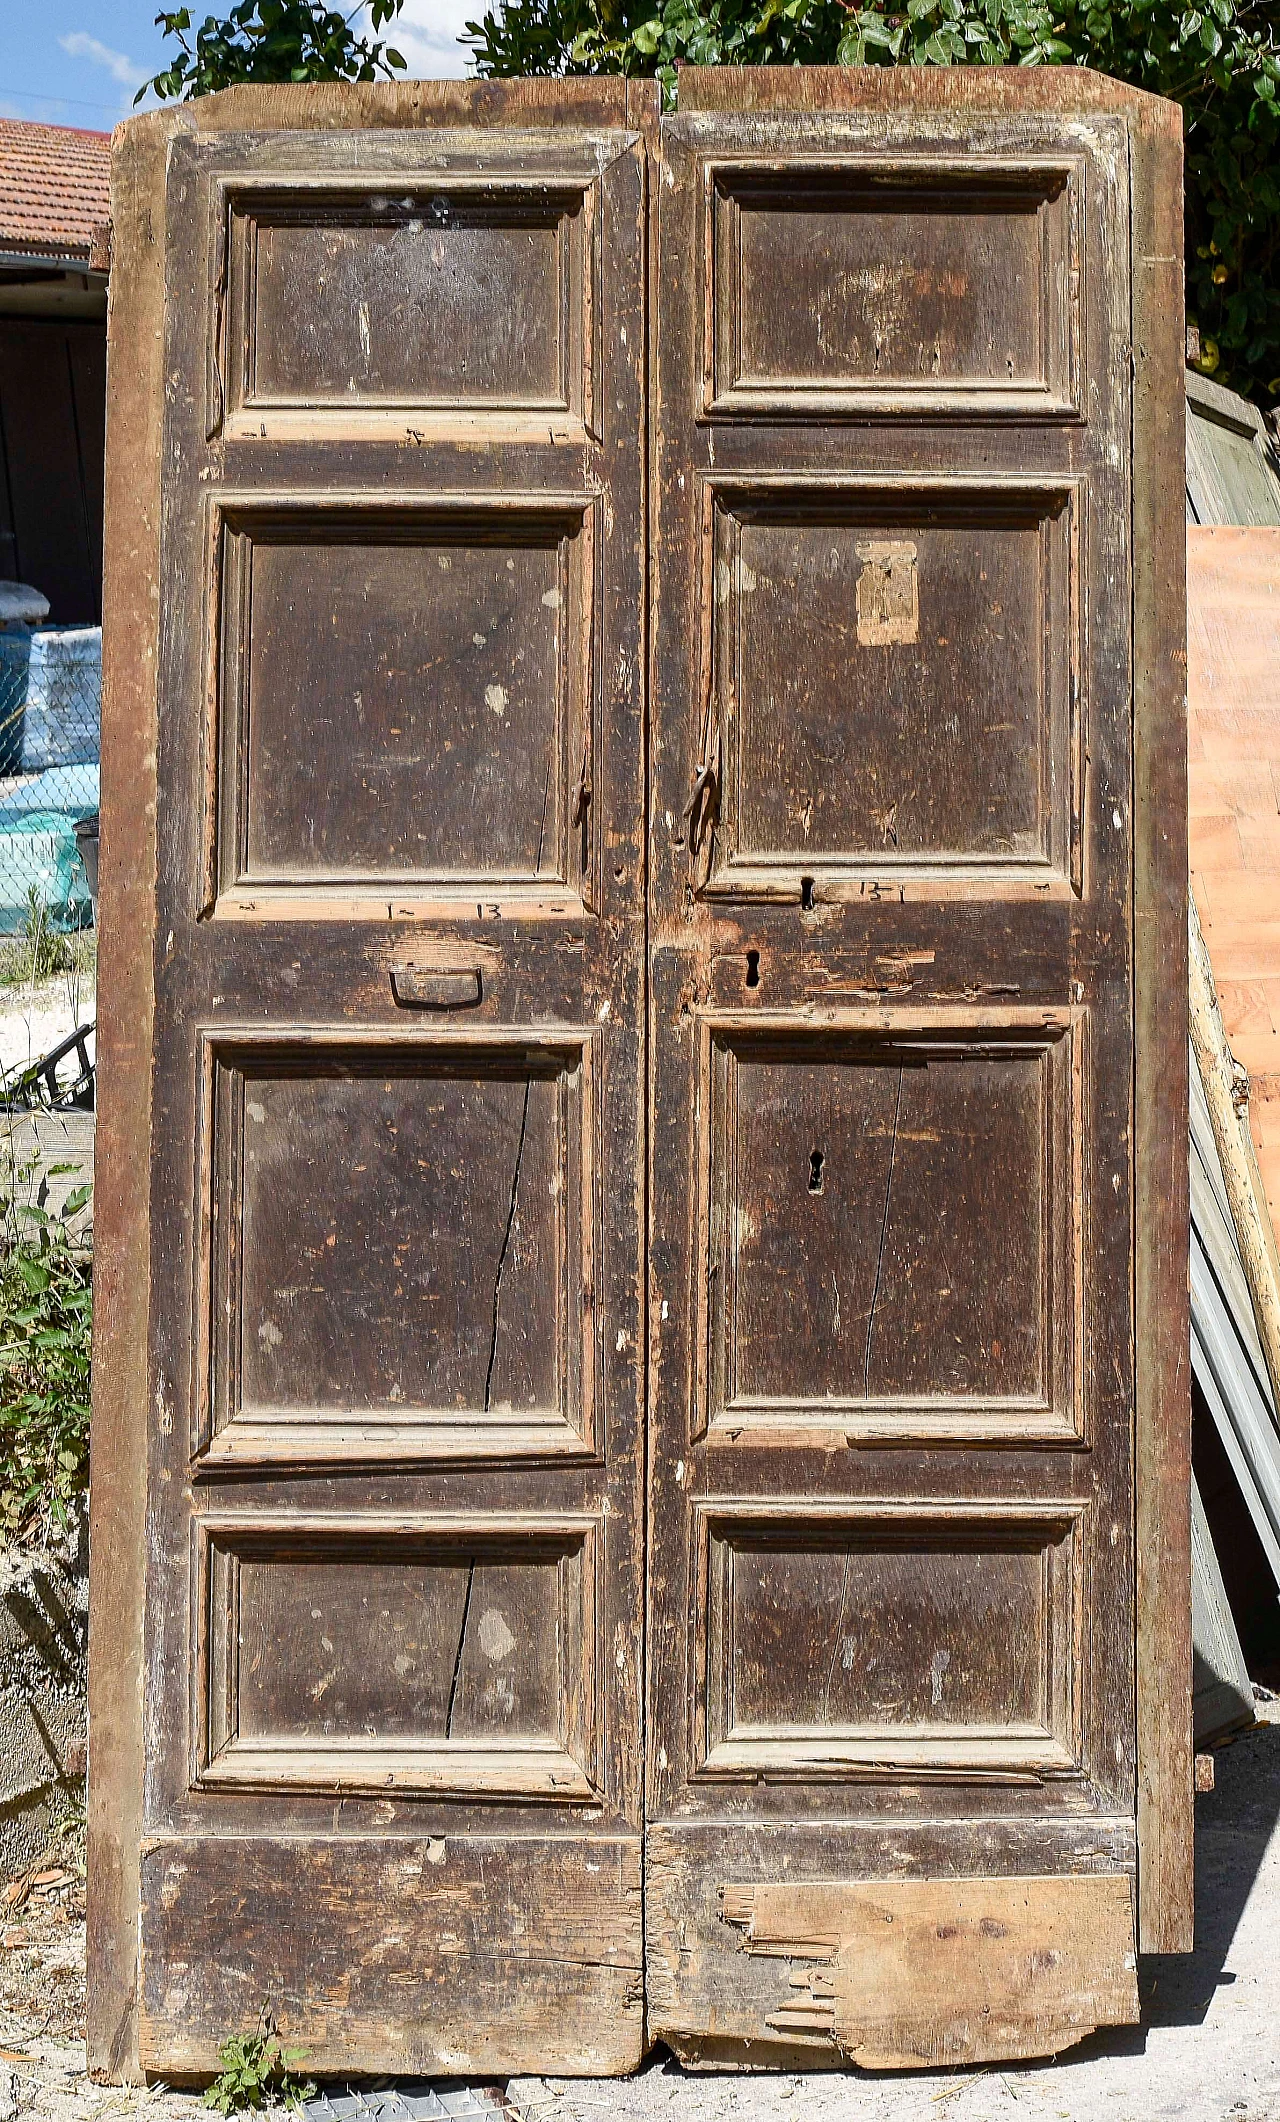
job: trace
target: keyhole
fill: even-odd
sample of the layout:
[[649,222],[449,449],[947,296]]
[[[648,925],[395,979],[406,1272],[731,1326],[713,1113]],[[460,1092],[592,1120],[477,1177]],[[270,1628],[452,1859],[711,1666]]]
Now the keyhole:
[[808,1184],[809,1192],[816,1194],[822,1193],[824,1188],[824,1172],[825,1160],[824,1153],[816,1148],[811,1152]]
[[814,879],[810,877],[801,877],[801,910],[813,910],[814,904]]
[[757,949],[749,949],[746,955],[746,961],[747,967],[745,979],[745,985],[749,988],[756,988],[760,985],[759,968],[759,960],[760,954]]

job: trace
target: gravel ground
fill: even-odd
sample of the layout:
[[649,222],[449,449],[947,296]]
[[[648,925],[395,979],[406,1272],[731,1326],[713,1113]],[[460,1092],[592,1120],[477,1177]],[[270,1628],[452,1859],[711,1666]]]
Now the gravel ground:
[[[814,2114],[829,2122],[1072,2122],[1280,2122],[1280,1723],[1272,1721],[1217,1755],[1217,1790],[1197,1799],[1197,1951],[1185,1959],[1147,1960],[1142,1964],[1143,2026],[1096,2036],[1062,2059],[1036,2066],[968,2073],[687,2076],[661,2056],[631,2081],[512,2080],[507,2103],[518,2122],[794,2122]],[[91,2085],[84,2069],[84,1910],[82,1870],[65,1849],[27,1881],[15,1882],[0,1894],[0,2122],[89,2122],[117,2114],[183,2122],[209,2114],[196,2099],[161,2088],[113,2089]]]

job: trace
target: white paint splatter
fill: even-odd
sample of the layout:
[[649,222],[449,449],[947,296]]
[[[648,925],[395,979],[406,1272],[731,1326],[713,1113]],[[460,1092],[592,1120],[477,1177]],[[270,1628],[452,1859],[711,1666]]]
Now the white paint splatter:
[[505,689],[499,684],[494,683],[486,687],[485,696],[486,705],[500,718],[504,717],[509,697]]
[[495,1663],[507,1658],[515,1647],[515,1639],[503,1615],[495,1607],[486,1611],[479,1624],[478,1635],[481,1647],[487,1657]]
[[931,1682],[932,1704],[935,1708],[941,1705],[944,1677],[950,1663],[950,1652],[945,1649],[938,1649],[933,1656],[931,1670]]

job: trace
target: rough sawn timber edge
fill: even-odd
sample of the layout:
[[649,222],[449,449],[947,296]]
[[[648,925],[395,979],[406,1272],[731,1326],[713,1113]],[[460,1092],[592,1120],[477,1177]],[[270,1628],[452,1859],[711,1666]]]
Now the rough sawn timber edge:
[[1071,2045],[1100,2024],[1135,2023],[1139,2017],[1130,1880],[1120,1873],[957,1879],[895,1879],[829,1884],[725,1885],[721,1917],[742,1933],[745,1952],[778,1958],[788,1971],[771,2027],[830,2038],[843,2058],[869,2070],[899,2070],[1040,2057]]

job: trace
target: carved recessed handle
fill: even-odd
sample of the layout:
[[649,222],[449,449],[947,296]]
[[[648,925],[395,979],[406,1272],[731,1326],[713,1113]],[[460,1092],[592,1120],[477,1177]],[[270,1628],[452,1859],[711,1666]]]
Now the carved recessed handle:
[[480,966],[456,966],[431,968],[407,965],[391,966],[390,975],[393,994],[400,1007],[444,1010],[470,1008],[478,1005],[482,997],[482,974]]

